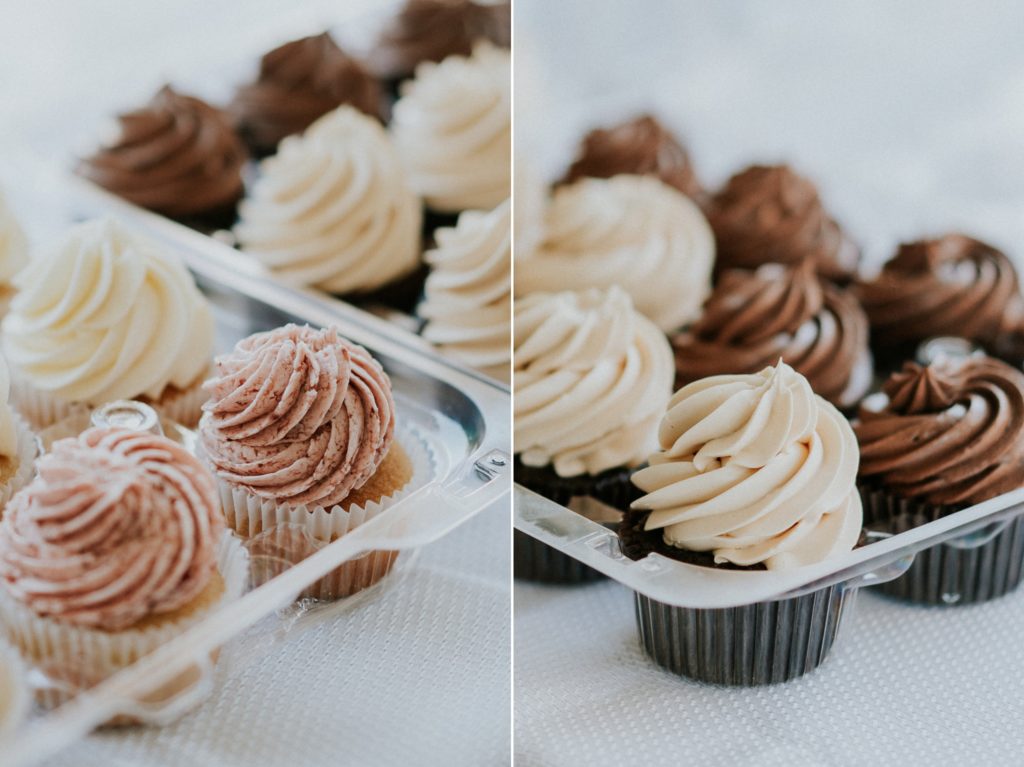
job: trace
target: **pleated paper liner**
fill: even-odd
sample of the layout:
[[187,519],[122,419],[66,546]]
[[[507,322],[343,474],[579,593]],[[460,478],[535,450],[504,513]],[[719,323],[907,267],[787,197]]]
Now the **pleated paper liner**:
[[[626,511],[639,493],[629,480],[634,470],[625,468],[613,469],[594,476],[561,477],[550,467],[530,467],[523,465],[517,456],[514,463],[514,478],[516,482],[559,504],[577,510],[581,504],[581,499],[592,499],[620,512]],[[571,584],[592,582],[605,578],[600,572],[516,529],[514,533],[514,574],[516,578],[552,584]],[[617,525],[607,521],[604,525],[613,531]]]
[[[236,536],[225,532],[218,551],[218,574],[195,601],[175,613],[146,620],[134,627],[114,632],[79,626],[39,616],[0,588],[0,631],[28,662],[45,675],[49,683],[36,689],[36,700],[46,708],[53,708],[101,682],[118,671],[132,664],[243,594],[249,584],[249,556]],[[169,683],[137,702],[156,705],[191,687],[201,676],[200,665],[193,665]],[[139,720],[123,714],[105,724],[110,725],[136,724]]]
[[[717,685],[750,687],[780,683],[794,679],[816,669],[829,655],[841,626],[853,607],[857,590],[836,584],[796,597],[753,603],[730,608],[700,609],[671,606],[635,592],[635,612],[640,642],[646,653],[659,665],[679,675],[698,681]],[[661,531],[647,531],[642,528],[649,512],[629,512],[620,527],[620,543],[625,556],[638,561],[653,552],[691,565],[721,569],[759,570],[763,568],[715,564],[710,552],[688,552],[670,547],[664,543]]]
[[[1006,522],[997,522],[969,535],[965,540],[942,543],[917,553],[910,567],[904,575],[874,588],[888,595],[912,602],[939,605],[967,605],[986,601],[1005,595],[1018,587],[1024,574],[1024,515],[1019,515]],[[966,506],[936,506],[894,496],[881,489],[862,486],[860,490],[864,508],[864,527],[869,530],[897,534],[938,519],[961,509]]]
[[2,472],[6,477],[0,485],[0,519],[8,502],[17,492],[31,481],[35,474],[35,461],[40,453],[41,447],[39,439],[31,430],[26,422],[18,414],[14,414],[13,420],[16,436],[17,455],[13,458],[2,458],[4,465]]
[[0,639],[0,737],[14,730],[27,716],[31,703],[31,696],[27,681],[27,671],[20,656],[15,649]]
[[[389,460],[407,460],[410,479],[380,500],[347,506],[337,505],[328,509],[280,506],[273,500],[262,499],[245,490],[218,479],[218,492],[228,525],[244,538],[253,561],[253,583],[257,586],[380,514],[436,477],[437,462],[429,443],[413,426],[400,425],[390,452],[378,471],[386,470]],[[374,551],[343,564],[304,590],[298,597],[326,600],[348,597],[376,583],[389,573],[400,552],[395,551]]]

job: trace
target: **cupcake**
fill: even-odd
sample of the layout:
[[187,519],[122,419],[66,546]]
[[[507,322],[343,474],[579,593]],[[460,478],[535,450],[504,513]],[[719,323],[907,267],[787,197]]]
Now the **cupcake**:
[[[552,500],[580,512],[607,514],[607,507],[624,512],[633,496],[629,476],[652,449],[656,424],[670,395],[673,372],[671,350],[661,330],[634,309],[628,295],[618,288],[549,294],[535,293],[515,301],[513,386],[515,393],[513,422],[516,456],[514,471],[516,482]],[[564,582],[593,578],[593,571],[517,532],[515,556],[517,577]]]
[[856,292],[869,317],[876,353],[894,367],[904,360],[913,357],[917,345],[931,337],[948,336],[963,338],[981,345],[991,354],[1019,366],[1024,359],[1024,304],[1015,269],[1006,255],[990,245],[960,234],[949,234],[939,238],[901,245],[896,254],[874,278],[856,284]]
[[635,307],[668,333],[696,319],[711,289],[711,273],[716,250],[711,229],[697,205],[676,190],[655,178],[625,175],[607,179],[587,178],[556,190],[546,213],[544,238],[534,252],[517,260],[515,287],[517,296],[539,291],[554,291],[619,285],[631,295]]
[[89,180],[132,203],[164,215],[198,225],[215,226],[229,225],[234,216],[235,205],[243,193],[242,171],[247,158],[245,147],[235,133],[227,115],[199,99],[179,93],[165,85],[144,108],[119,116],[119,130],[112,140],[78,165],[77,172]]
[[511,2],[482,3],[471,0],[408,0],[404,5],[382,30],[369,56],[369,64],[374,73],[394,87],[396,83],[411,76],[421,62],[438,62],[452,55],[468,56],[477,41],[483,39],[505,48],[511,47]]
[[[783,362],[754,374],[713,376],[685,386],[673,396],[657,433],[661,449],[650,457],[649,466],[635,473],[632,480],[644,495],[634,502],[619,531],[625,555],[638,561],[653,552],[682,562],[710,568],[778,570],[813,564],[852,551],[862,531],[862,507],[855,483],[858,465],[857,440],[847,420],[828,402],[814,394],[807,380]],[[785,681],[812,670],[824,659],[834,640],[848,595],[840,583],[799,597],[722,609],[691,609],[672,606],[636,593],[638,627],[644,648],[657,663],[681,675],[713,683],[745,686]]]
[[609,178],[623,174],[653,176],[695,201],[702,201],[703,190],[696,176],[689,154],[676,137],[653,116],[644,115],[611,127],[593,130],[584,137],[575,159],[564,176],[563,183],[571,183],[584,177]]
[[257,80],[237,89],[229,110],[236,122],[240,134],[255,154],[262,155],[272,152],[284,137],[302,132],[319,117],[344,104],[348,104],[368,115],[380,118],[382,98],[379,84],[359,62],[342,51],[328,32],[317,35],[298,39],[280,46],[262,56]]
[[826,211],[813,183],[785,165],[773,166],[752,166],[733,176],[722,189],[710,199],[707,213],[718,245],[718,269],[740,268],[753,269],[767,262],[792,265],[811,258],[820,274],[831,281],[842,283],[849,282],[856,272],[860,256],[859,250]]
[[44,428],[80,410],[121,399],[139,399],[150,403],[170,419],[191,427],[198,423],[203,397],[201,385],[211,361],[214,331],[212,315],[206,301],[177,255],[105,218],[75,225],[57,246],[33,260],[14,280],[19,291],[3,324],[3,348],[11,367],[12,403],[35,428]]
[[[220,499],[229,527],[256,544],[249,550],[294,563],[376,515],[383,503],[411,483],[415,464],[395,435],[395,410],[389,377],[366,350],[341,338],[336,329],[316,330],[308,326],[290,325],[241,340],[231,353],[217,357],[214,376],[206,385],[209,394],[200,428],[201,453],[216,475]],[[380,551],[341,566],[306,592],[310,597],[333,598],[347,596],[375,583],[389,571],[399,552]]]
[[672,339],[676,360],[676,387],[681,387],[714,374],[756,373],[782,359],[807,378],[813,390],[843,411],[851,410],[864,397],[872,383],[872,362],[868,344],[868,319],[853,296],[816,276],[813,262],[805,261],[795,267],[767,264],[755,271],[731,270],[722,274],[698,321]]
[[450,56],[439,63],[425,63],[419,66],[414,79],[403,84],[400,98],[394,107],[391,128],[397,149],[408,172],[413,189],[423,197],[428,208],[439,213],[454,213],[470,209],[491,209],[509,197],[511,192],[511,59],[509,51],[481,42],[469,56]]
[[425,298],[417,312],[426,322],[422,335],[445,354],[506,383],[510,380],[511,298],[510,275],[511,263],[511,200],[507,200],[491,212],[468,211],[461,214],[456,227],[439,229],[436,234],[437,247],[424,255],[432,270],[425,283]]
[[[896,534],[1024,486],[1024,373],[998,360],[981,355],[961,359],[941,358],[926,366],[910,362],[886,381],[881,395],[866,399],[853,426],[860,444],[861,460],[859,478],[868,528]],[[1024,519],[1017,515],[1001,532],[977,547],[961,542],[939,545],[917,553],[907,574],[880,587],[884,592],[913,601],[940,604],[971,604],[1003,595],[1018,586],[1024,565]]]
[[0,317],[5,315],[15,292],[12,282],[14,275],[28,263],[28,239],[0,191]]
[[[157,648],[240,595],[245,583],[244,553],[239,545],[225,542],[212,477],[190,453],[169,439],[143,432],[104,428],[88,430],[77,438],[59,441],[38,462],[39,475],[10,502],[0,523],[0,626],[7,639],[54,683],[42,702],[51,706],[93,686]],[[195,668],[176,682],[178,690],[195,676]],[[160,692],[170,695],[175,683]]]
[[242,251],[256,259],[287,283],[317,287],[342,296],[364,296],[398,284],[420,266],[421,205],[409,186],[407,176],[388,137],[380,123],[349,106],[342,106],[317,120],[302,136],[284,139],[277,154],[261,162],[257,180],[239,208],[240,220],[233,229]]

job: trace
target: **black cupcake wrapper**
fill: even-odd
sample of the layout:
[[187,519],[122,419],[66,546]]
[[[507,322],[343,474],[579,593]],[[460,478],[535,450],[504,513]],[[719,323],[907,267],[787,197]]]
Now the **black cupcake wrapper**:
[[841,626],[852,608],[857,590],[846,590],[840,583],[802,596],[724,609],[695,609],[671,606],[635,592],[635,611],[641,646],[657,664],[679,675],[701,682],[725,686],[751,687],[781,683],[794,679],[816,669],[829,655]]
[[607,577],[598,571],[519,530],[514,530],[513,552],[514,577],[518,579],[557,584],[582,584],[601,580]]
[[[874,588],[885,594],[911,602],[949,606],[975,604],[1000,597],[1016,589],[1024,575],[1024,515],[1018,515],[990,540],[974,548],[961,548],[943,543],[917,553],[907,573]],[[864,525],[866,529],[898,534],[958,511],[960,507],[935,506],[897,497],[877,488],[859,487],[864,509]],[[977,532],[983,537],[988,527]]]

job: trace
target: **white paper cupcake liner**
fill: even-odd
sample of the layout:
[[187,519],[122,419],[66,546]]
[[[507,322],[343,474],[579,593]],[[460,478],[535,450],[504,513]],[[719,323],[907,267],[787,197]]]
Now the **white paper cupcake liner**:
[[14,494],[30,482],[35,473],[35,463],[40,451],[40,442],[23,418],[15,414],[13,420],[15,425],[17,444],[17,466],[15,473],[9,481],[0,487],[0,518],[2,518],[3,510]]
[[0,737],[14,730],[27,716],[31,701],[27,680],[27,672],[23,662],[14,648],[0,640]]
[[[37,689],[36,699],[47,709],[62,704],[76,694],[101,682],[116,672],[132,664],[243,594],[249,583],[249,558],[244,546],[235,536],[226,531],[218,550],[218,569],[224,582],[224,591],[215,604],[173,622],[144,628],[110,632],[75,625],[39,616],[0,587],[0,630],[30,664],[39,669],[49,680],[50,686]],[[192,666],[174,682],[164,686],[145,702],[156,703],[188,686],[198,676],[199,666]],[[131,723],[132,718],[120,717],[107,724]]]
[[[275,501],[262,498],[218,478],[218,492],[228,525],[248,540],[247,546],[253,559],[253,579],[256,584],[264,582],[371,519],[435,478],[437,462],[427,440],[412,428],[400,427],[395,440],[404,449],[412,464],[412,479],[398,491],[375,502],[344,509],[340,506],[309,508],[305,506],[291,507],[280,506]],[[389,572],[398,556],[398,551],[374,551],[347,562],[303,591],[299,597],[327,600],[347,597],[377,582]]]

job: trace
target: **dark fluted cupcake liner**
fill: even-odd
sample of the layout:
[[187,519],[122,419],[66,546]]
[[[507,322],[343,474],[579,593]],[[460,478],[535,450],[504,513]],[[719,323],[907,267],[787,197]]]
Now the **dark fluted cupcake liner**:
[[363,306],[372,305],[383,305],[403,313],[411,315],[415,313],[416,306],[422,298],[426,279],[429,273],[429,269],[424,263],[412,272],[388,284],[369,292],[354,294],[335,294],[338,298],[354,304]]
[[[945,542],[917,553],[910,567],[904,575],[876,587],[882,593],[908,601],[936,605],[969,605],[994,599],[1013,591],[1020,583],[1024,574],[1024,516],[1017,515],[989,540],[975,547],[963,548]],[[897,534],[938,519],[963,507],[934,506],[896,497],[878,488],[860,487],[864,508],[865,529]],[[993,528],[984,528],[975,534],[981,536]]]
[[829,655],[844,619],[850,614],[856,593],[837,584],[802,596],[724,609],[695,609],[671,606],[635,592],[636,618],[641,644],[648,655],[659,665],[679,675],[698,681],[717,685],[749,687],[781,683],[794,679],[816,669]]
[[[625,511],[639,493],[629,480],[633,469],[612,469],[596,476],[560,477],[549,467],[525,467],[517,457],[514,464],[514,477],[516,482],[561,505],[568,506],[574,497],[591,497],[614,508]],[[519,579],[562,584],[585,583],[603,579],[604,575],[573,558],[519,531],[514,532],[514,576]]]

